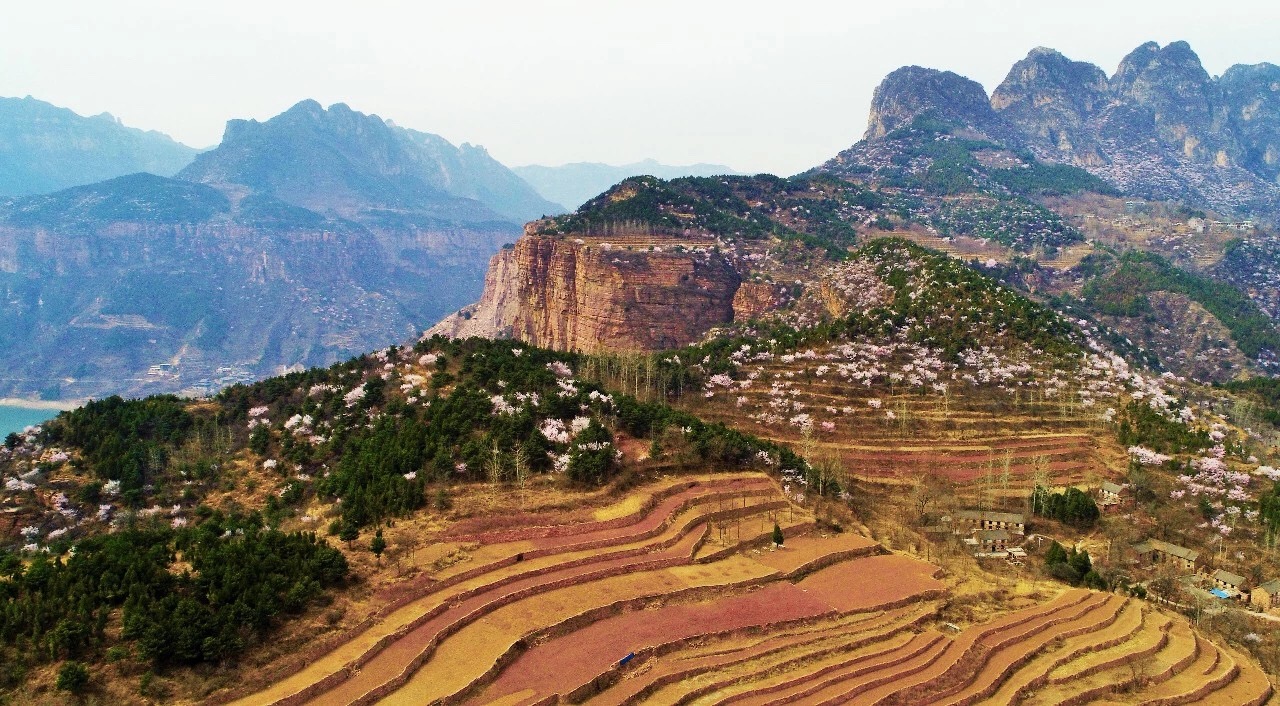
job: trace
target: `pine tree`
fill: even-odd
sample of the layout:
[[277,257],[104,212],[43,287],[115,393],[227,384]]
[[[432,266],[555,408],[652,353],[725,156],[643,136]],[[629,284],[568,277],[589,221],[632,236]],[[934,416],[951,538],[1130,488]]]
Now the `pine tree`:
[[1059,543],[1054,541],[1046,552],[1045,559],[1045,565],[1050,566],[1060,563],[1066,563],[1068,560],[1068,555],[1065,549]]
[[387,545],[381,529],[378,529],[375,533],[375,535],[370,544],[370,549],[375,555],[379,561],[382,554],[385,550]]
[[782,530],[779,524],[775,521],[772,536],[772,540],[775,545],[779,547],[783,546],[784,542],[784,538]]

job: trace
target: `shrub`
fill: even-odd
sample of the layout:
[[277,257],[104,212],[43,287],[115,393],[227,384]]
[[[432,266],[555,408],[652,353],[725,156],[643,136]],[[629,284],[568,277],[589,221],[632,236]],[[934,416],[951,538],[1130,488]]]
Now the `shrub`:
[[89,674],[85,665],[75,661],[66,661],[59,669],[56,682],[56,686],[58,690],[79,694],[88,686]]

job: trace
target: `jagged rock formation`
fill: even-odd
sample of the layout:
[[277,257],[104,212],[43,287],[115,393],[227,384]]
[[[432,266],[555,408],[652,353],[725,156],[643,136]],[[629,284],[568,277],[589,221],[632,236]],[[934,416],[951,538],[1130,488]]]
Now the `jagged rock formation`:
[[50,194],[0,201],[0,360],[8,372],[0,386],[0,396],[80,397],[177,391],[200,392],[298,367],[325,365],[377,347],[403,341],[480,295],[483,269],[491,255],[520,234],[519,219],[556,209],[480,148],[455,148],[435,136],[406,130],[340,105],[327,109],[306,101],[268,122],[230,121],[223,144],[201,156],[174,179],[138,174]]
[[481,301],[443,320],[426,333],[459,337],[476,336],[512,338],[556,350],[597,351],[657,350],[682,346],[700,340],[710,328],[733,321],[741,277],[729,262],[717,254],[672,251],[624,250],[600,243],[527,232],[513,247],[504,249],[492,258]]
[[1220,78],[1210,77],[1187,42],[1175,42],[1163,47],[1151,41],[1128,54],[1110,78],[1096,65],[1071,60],[1052,49],[1036,48],[1014,66],[988,100],[978,84],[950,72],[908,66],[891,73],[876,91],[865,139],[876,140],[924,115],[1011,147],[1030,149],[1039,159],[1081,166],[1127,193],[1148,198],[1181,201],[1223,212],[1276,216],[1280,193],[1280,68],[1270,64],[1236,65]]
[[49,193],[67,188],[143,171],[170,177],[192,161],[198,150],[176,142],[162,133],[126,127],[108,113],[88,118],[29,96],[25,98],[0,98],[0,197]]

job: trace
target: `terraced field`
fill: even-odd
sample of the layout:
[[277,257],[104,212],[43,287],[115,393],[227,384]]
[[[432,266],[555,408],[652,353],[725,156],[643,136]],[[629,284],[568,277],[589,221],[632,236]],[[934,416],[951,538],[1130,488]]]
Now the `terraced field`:
[[[1100,699],[1157,703],[1263,703],[1272,691],[1266,677],[1244,657],[1200,638],[1185,621],[1115,595],[1071,589],[1051,600],[955,630],[936,618],[948,590],[936,566],[896,554],[857,534],[821,535],[810,516],[787,504],[775,482],[762,475],[744,474],[675,481],[647,490],[631,512],[606,514],[594,521],[449,536],[472,547],[471,559],[445,568],[388,604],[358,628],[322,646],[273,679],[270,687],[238,698],[240,704],[462,703],[519,706],[572,702],[611,704],[766,704],[1083,703]],[[786,548],[773,549],[770,538],[775,519],[784,529]]]
[[[846,470],[859,479],[882,481],[928,473],[942,475],[962,483],[988,476],[1006,478],[1009,489],[1029,490],[1034,474],[1043,473],[1058,484],[1079,483],[1090,474],[1106,474],[1109,467],[1123,467],[1125,452],[1098,428],[1098,410],[1065,405],[1061,401],[1024,398],[1016,402],[983,392],[958,391],[944,399],[937,395],[887,394],[844,383],[833,376],[817,379],[812,373],[813,365],[769,363],[761,379],[784,381],[788,404],[833,420],[834,430],[816,430],[810,443],[814,453],[838,457]],[[800,446],[806,443],[799,428],[783,423],[770,423],[743,415],[743,409],[768,409],[772,401],[768,385],[757,385],[706,401],[688,402],[690,409],[706,419],[737,425],[760,436]]]

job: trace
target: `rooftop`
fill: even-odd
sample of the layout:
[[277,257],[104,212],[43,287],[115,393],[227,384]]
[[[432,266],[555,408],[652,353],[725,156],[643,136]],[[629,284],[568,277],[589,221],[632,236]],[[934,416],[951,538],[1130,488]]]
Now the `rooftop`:
[[1149,550],[1157,551],[1189,561],[1193,562],[1197,560],[1200,552],[1177,545],[1176,545],[1156,539],[1150,539],[1145,542],[1149,547]]
[[1245,577],[1223,570],[1218,570],[1213,577],[1216,581],[1220,581],[1229,585],[1237,587],[1243,585],[1245,581]]
[[1264,583],[1260,584],[1257,588],[1261,589],[1269,594],[1275,595],[1280,593],[1280,578],[1276,579],[1273,579]]
[[961,519],[982,521],[1003,522],[1017,524],[1022,524],[1026,521],[1024,515],[1020,513],[1014,513],[990,511],[962,510],[955,514]]

